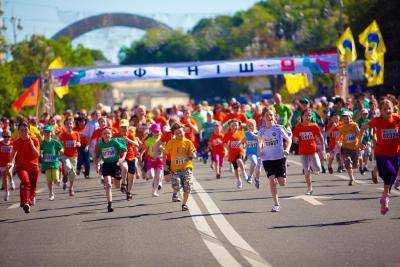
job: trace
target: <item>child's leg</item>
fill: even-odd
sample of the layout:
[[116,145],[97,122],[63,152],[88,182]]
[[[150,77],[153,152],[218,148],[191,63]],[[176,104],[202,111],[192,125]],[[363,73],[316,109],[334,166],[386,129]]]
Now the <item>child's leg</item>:
[[272,197],[273,200],[275,205],[279,205],[279,201],[278,198],[276,184],[277,186],[277,181],[275,177],[273,176],[267,179],[269,179],[269,184]]
[[104,179],[104,186],[106,194],[107,201],[108,203],[112,202],[112,189],[111,178],[112,180],[111,176],[105,176],[103,177]]
[[[243,160],[241,159],[243,158],[238,158],[236,162],[237,162],[237,166],[242,170],[244,178],[247,180],[248,178],[248,176],[245,169],[245,165]],[[237,178],[240,179],[240,177]]]

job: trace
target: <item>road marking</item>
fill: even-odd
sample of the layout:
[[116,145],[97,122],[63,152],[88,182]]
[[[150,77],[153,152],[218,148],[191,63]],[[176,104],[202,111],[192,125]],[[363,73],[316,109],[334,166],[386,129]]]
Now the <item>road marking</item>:
[[210,227],[206,220],[202,215],[203,215],[200,209],[195,200],[191,197],[188,201],[188,204],[190,207],[189,211],[192,217],[191,217],[197,230],[200,234],[205,244],[214,257],[222,267],[234,267],[241,266],[232,255],[231,255],[217,238],[215,234]]
[[[400,196],[400,192],[399,191],[395,191],[393,188],[390,193],[391,195],[395,195]],[[377,190],[381,191],[385,190],[382,188],[377,188]]]
[[291,197],[288,199],[302,199],[307,202],[313,205],[324,205],[323,203],[317,200],[318,199],[329,199],[332,197],[320,196],[314,196],[304,195],[300,195],[298,196]]
[[[20,202],[16,202],[18,203],[15,203],[9,206],[7,209],[15,209],[20,207]],[[43,188],[41,188],[37,190],[36,193],[37,194],[42,193],[45,189]]]
[[239,252],[247,261],[251,266],[272,266],[264,260],[235,230],[222,214],[220,210],[215,203],[211,198],[204,190],[197,180],[193,178],[193,188],[197,193],[204,205],[207,209],[217,226],[227,239]]

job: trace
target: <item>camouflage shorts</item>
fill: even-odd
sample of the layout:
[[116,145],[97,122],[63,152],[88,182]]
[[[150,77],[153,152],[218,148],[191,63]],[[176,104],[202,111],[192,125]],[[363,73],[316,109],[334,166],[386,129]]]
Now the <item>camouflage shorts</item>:
[[192,183],[193,173],[192,169],[186,169],[186,170],[174,172],[171,179],[172,188],[177,191],[179,191],[182,187],[184,192],[190,192]]

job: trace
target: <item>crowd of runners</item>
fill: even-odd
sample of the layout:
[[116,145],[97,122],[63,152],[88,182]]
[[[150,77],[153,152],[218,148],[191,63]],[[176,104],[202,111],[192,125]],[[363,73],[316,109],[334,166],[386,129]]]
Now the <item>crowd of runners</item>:
[[304,97],[289,105],[283,104],[280,95],[276,93],[272,100],[251,104],[241,104],[234,99],[227,103],[210,105],[206,102],[168,108],[158,107],[148,111],[144,106],[135,106],[132,110],[122,109],[107,113],[101,104],[89,114],[84,110],[75,113],[69,110],[60,115],[51,116],[45,113],[39,118],[32,117],[2,118],[0,122],[0,173],[5,202],[10,199],[10,191],[15,190],[14,175],[20,178],[20,205],[27,214],[35,203],[36,186],[41,173],[45,176],[49,192],[49,200],[55,201],[55,186],[62,186],[73,198],[79,183],[75,179],[81,175],[85,178],[96,177],[98,172],[105,190],[108,212],[112,212],[113,188],[123,193],[128,201],[133,200],[134,184],[137,179],[149,180],[150,194],[157,198],[165,183],[170,181],[173,191],[171,198],[173,202],[180,202],[183,212],[189,209],[187,202],[190,194],[193,175],[194,159],[210,165],[210,174],[217,179],[226,178],[222,166],[229,166],[235,177],[233,186],[242,190],[244,181],[260,189],[264,168],[273,200],[272,212],[278,212],[280,208],[277,187],[287,185],[287,155],[292,154],[300,155],[306,184],[305,195],[313,195],[312,174],[347,172],[349,186],[358,185],[354,173],[359,171],[361,175],[370,174],[374,183],[378,183],[378,176],[383,180],[384,188],[380,202],[382,215],[389,211],[389,196],[393,186],[398,191],[400,184],[400,102],[392,95],[387,95],[378,100],[373,95],[361,94],[345,100],[339,97],[328,99],[324,97],[313,100]]

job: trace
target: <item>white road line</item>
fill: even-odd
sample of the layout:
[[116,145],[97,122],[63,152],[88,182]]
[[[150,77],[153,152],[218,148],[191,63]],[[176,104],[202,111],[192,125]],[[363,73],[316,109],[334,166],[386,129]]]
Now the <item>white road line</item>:
[[[395,195],[400,196],[400,192],[393,189],[392,189],[390,193],[391,195]],[[377,188],[377,190],[382,191],[383,191],[383,188]]]
[[307,202],[313,205],[322,205],[324,204],[316,199],[329,199],[332,197],[318,196],[301,195],[299,196],[290,197],[289,199],[302,199]]
[[[15,209],[20,207],[20,202],[16,202],[18,203],[15,203],[9,206],[7,209]],[[36,193],[37,194],[42,193],[45,189],[43,188],[41,188],[37,190]]]
[[236,267],[241,266],[232,255],[231,255],[217,238],[215,234],[210,227],[206,220],[202,215],[203,215],[200,209],[195,200],[191,197],[188,201],[190,207],[189,211],[192,217],[191,217],[193,221],[196,228],[200,234],[205,244],[214,257],[222,267]]
[[264,260],[235,230],[232,226],[221,213],[221,212],[215,203],[211,198],[204,190],[200,184],[193,178],[193,188],[198,194],[217,226],[227,239],[239,252],[248,262],[252,266],[272,266]]

